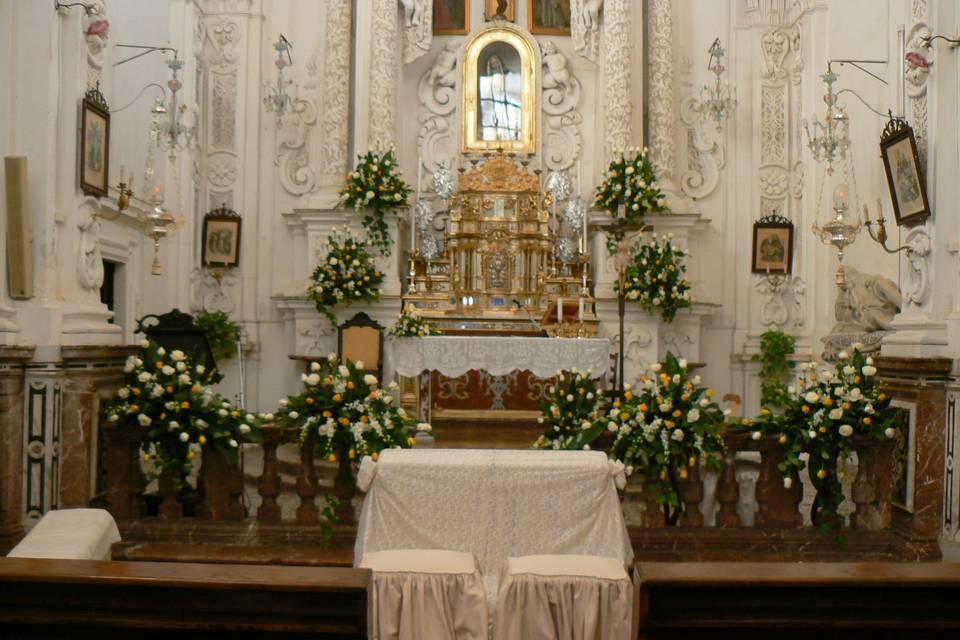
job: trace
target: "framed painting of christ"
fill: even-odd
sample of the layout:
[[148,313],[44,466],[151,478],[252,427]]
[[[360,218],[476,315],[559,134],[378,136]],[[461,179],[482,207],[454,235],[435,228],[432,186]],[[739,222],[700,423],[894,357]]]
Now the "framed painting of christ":
[[571,0],[528,0],[528,29],[532,34],[547,35],[562,35],[569,36],[571,32]]
[[433,0],[433,33],[437,35],[464,35],[469,33],[470,0]]

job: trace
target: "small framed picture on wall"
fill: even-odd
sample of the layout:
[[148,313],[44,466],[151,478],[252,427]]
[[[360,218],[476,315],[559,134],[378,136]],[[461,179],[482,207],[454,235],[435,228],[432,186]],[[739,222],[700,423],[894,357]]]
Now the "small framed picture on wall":
[[543,35],[554,35],[569,36],[571,32],[571,0],[528,0],[527,13],[528,29],[532,34]]
[[514,22],[516,18],[516,0],[484,0],[484,19],[487,21],[498,19]]
[[753,232],[752,273],[786,275],[792,273],[793,244],[794,228],[792,222],[781,216],[767,216],[754,223]]
[[464,35],[469,33],[470,27],[469,17],[470,11],[470,0],[433,0],[433,33],[437,35]]
[[884,129],[881,139],[880,147],[897,224],[901,226],[912,226],[923,223],[931,214],[928,201],[923,170],[919,157],[913,129],[903,120],[898,118],[891,118]]
[[82,101],[80,119],[79,180],[81,190],[86,194],[95,196],[104,197],[108,195],[109,171],[110,111],[104,98],[98,87],[87,91]]
[[213,267],[235,267],[239,265],[239,259],[242,219],[238,212],[222,207],[211,211],[204,217],[203,228],[202,262],[204,266]]

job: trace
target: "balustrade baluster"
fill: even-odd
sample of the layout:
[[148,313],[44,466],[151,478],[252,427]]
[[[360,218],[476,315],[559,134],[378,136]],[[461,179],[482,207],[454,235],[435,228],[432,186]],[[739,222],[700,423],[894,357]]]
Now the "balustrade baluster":
[[802,526],[803,522],[799,509],[799,505],[802,499],[802,486],[797,477],[792,477],[792,487],[785,488],[778,466],[782,459],[783,451],[775,437],[765,437],[755,444],[761,455],[760,473],[756,488],[756,497],[759,507],[756,518],[757,526],[765,528],[792,528]]
[[865,443],[858,450],[858,473],[852,487],[852,498],[856,505],[856,509],[852,519],[853,526],[858,529],[879,530],[890,526],[891,512],[890,503],[891,497],[891,485],[892,443],[883,443],[878,446],[872,443]]
[[315,435],[311,433],[304,442],[300,450],[301,467],[296,483],[297,493],[300,498],[300,503],[296,512],[296,521],[301,524],[314,524],[319,522],[319,511],[316,505],[315,498],[317,494],[317,476],[314,464]]
[[281,484],[277,456],[277,451],[281,437],[281,430],[274,425],[266,425],[262,428],[263,436],[262,450],[263,454],[263,461],[262,474],[258,481],[258,492],[261,497],[261,503],[257,513],[258,520],[262,522],[280,522],[281,512],[277,500],[280,493]]
[[648,482],[644,478],[643,493],[643,499],[645,507],[644,520],[645,527],[653,529],[661,528],[665,528],[665,518],[662,505],[656,501],[655,494],[652,484]]
[[103,427],[103,440],[106,451],[106,491],[110,512],[116,520],[137,519],[145,514],[145,504],[143,496],[145,485],[145,479],[140,467],[140,457],[139,442],[122,432],[113,425]]
[[704,493],[699,464],[688,467],[688,477],[680,483],[680,498],[684,506],[684,512],[681,519],[681,526],[688,527],[702,527],[704,522],[703,515],[700,510],[700,506]]
[[159,508],[158,514],[161,519],[179,519],[183,517],[183,506],[179,499],[179,491],[175,484],[173,475],[169,470],[164,470],[160,473],[158,485],[161,502]]
[[735,452],[731,452],[725,463],[724,467],[719,473],[716,491],[718,506],[716,518],[716,526],[722,528],[730,528],[742,526],[740,515],[737,508],[739,499],[739,484],[736,479]]
[[204,503],[201,513],[202,517],[213,520],[241,520],[245,516],[241,500],[243,485],[239,465],[231,465],[220,451],[210,446],[204,446],[202,466],[203,473]]

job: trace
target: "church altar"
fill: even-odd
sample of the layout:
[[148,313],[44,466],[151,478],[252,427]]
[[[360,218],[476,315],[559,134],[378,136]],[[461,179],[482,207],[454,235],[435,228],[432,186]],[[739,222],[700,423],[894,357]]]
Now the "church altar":
[[442,549],[472,552],[478,559],[491,607],[496,596],[500,570],[507,557],[540,554],[579,554],[611,557],[626,567],[632,562],[633,554],[616,489],[625,485],[623,465],[610,461],[602,452],[564,451],[422,450],[385,450],[376,462],[367,457],[361,462],[357,487],[367,492],[359,522],[354,554],[357,563],[364,553],[394,549]]
[[[510,336],[492,336],[455,335],[417,338],[392,338],[385,343],[384,379],[393,379],[394,374],[402,376],[405,405],[415,409],[419,418],[428,422],[434,418],[436,405],[435,388],[443,388],[442,399],[450,400],[451,395],[475,396],[459,398],[472,401],[471,412],[474,418],[485,416],[495,417],[498,412],[512,410],[512,416],[523,415],[516,411],[516,402],[505,402],[515,388],[528,388],[532,393],[521,399],[521,403],[528,406],[531,418],[539,414],[534,408],[546,385],[543,381],[553,378],[558,371],[577,369],[584,372],[591,371],[595,378],[604,378],[610,366],[610,341],[602,338],[587,339]],[[481,408],[476,404],[477,396],[488,396],[492,398],[490,406]],[[466,392],[473,381],[482,393],[472,395]]]

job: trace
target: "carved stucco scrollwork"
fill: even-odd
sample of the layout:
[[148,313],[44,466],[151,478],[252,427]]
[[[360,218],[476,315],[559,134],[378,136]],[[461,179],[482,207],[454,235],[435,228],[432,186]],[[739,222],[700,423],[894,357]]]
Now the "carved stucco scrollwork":
[[397,37],[399,16],[396,0],[370,0],[373,4],[372,27],[371,33],[376,35],[371,40],[369,122],[369,143],[377,141],[387,145],[395,142],[396,128],[395,124],[398,83]]
[[339,184],[348,168],[349,104],[350,76],[351,24],[352,0],[326,0],[326,35],[324,65],[323,117],[321,127],[323,135],[321,150],[322,180],[324,184]]
[[650,154],[658,169],[658,178],[668,181],[673,178],[674,161],[673,110],[673,71],[672,0],[651,0],[648,5],[649,12],[648,21],[649,39],[647,49],[649,63],[648,67],[650,150]]
[[209,46],[207,57],[208,64],[212,66],[234,66],[237,62],[237,53],[236,48],[241,36],[241,31],[238,23],[230,19],[222,18],[215,20],[207,26],[206,33]]
[[[927,46],[927,40],[933,35],[926,22],[918,22],[912,26],[907,36],[906,49],[907,57],[905,61],[906,70],[905,77],[907,95],[912,98],[918,98],[926,94],[926,87],[933,58],[934,49]],[[922,64],[915,64],[912,60],[910,54],[919,55],[927,62],[926,67]]]
[[324,321],[316,324],[299,329],[298,333],[300,337],[306,340],[306,346],[305,355],[312,355],[321,354],[326,355],[326,351],[324,348],[325,338],[333,333],[328,322]]
[[765,326],[771,326],[782,328],[788,325],[799,327],[804,324],[804,307],[805,285],[802,279],[797,277],[791,277],[778,286],[774,286],[765,278],[758,281],[755,288],[764,299],[760,307],[760,321]]
[[905,243],[912,250],[908,253],[905,289],[902,296],[907,305],[921,306],[928,300],[930,286],[929,259],[932,249],[932,243],[930,237],[924,228],[918,227],[911,230],[906,236]]
[[542,108],[545,114],[544,141],[543,149],[547,168],[551,170],[571,169],[580,154],[582,145],[580,126],[583,117],[576,111],[581,95],[581,86],[579,81],[572,73],[568,67],[566,59],[553,42],[547,42],[542,45],[543,72],[542,79]]
[[210,137],[212,150],[232,150],[234,146],[236,137],[235,110],[237,82],[237,71],[233,69],[226,73],[211,73],[213,87],[211,97],[211,132]]
[[90,7],[89,13],[85,11],[82,21],[82,27],[87,49],[87,87],[93,87],[100,81],[105,58],[105,50],[107,46],[110,25],[106,15],[106,8],[103,0],[95,0],[87,3]]
[[665,332],[662,339],[664,348],[678,357],[682,357],[686,353],[690,353],[688,348],[695,344],[694,338],[685,330],[678,328],[671,328]]
[[442,162],[448,162],[454,155],[451,116],[456,111],[456,85],[460,43],[456,41],[449,41],[438,54],[434,63],[423,76],[418,85],[418,98],[427,111],[419,116],[418,150],[427,171],[434,172]]
[[278,152],[275,158],[275,165],[280,167],[279,178],[282,186],[289,194],[300,196],[318,189],[316,171],[311,165],[307,145],[309,134],[317,120],[317,107],[313,98],[297,96],[292,110],[284,120]]
[[786,79],[787,71],[784,67],[784,62],[790,49],[790,40],[786,32],[778,29],[764,33],[761,39],[762,57],[763,65],[760,76],[764,79]]
[[[926,90],[926,81],[929,74],[927,69],[921,69],[907,60],[906,91],[910,102],[911,124],[914,130],[920,161],[926,169],[928,125],[928,98]],[[929,19],[929,8],[926,0],[913,0],[911,7],[911,15],[913,23],[907,35],[906,44],[907,53],[914,52],[922,54],[927,60],[932,60],[933,50],[923,47],[922,37],[932,35],[928,27]]]
[[207,176],[210,186],[220,190],[228,189],[233,186],[236,181],[237,175],[237,160],[234,154],[226,152],[220,152],[209,155],[207,163]]
[[400,0],[403,10],[403,41],[404,45],[403,58],[404,63],[410,63],[422,56],[430,50],[432,39],[432,14],[433,4],[432,0]]
[[238,275],[235,269],[213,272],[204,268],[193,268],[190,274],[190,302],[191,308],[194,312],[205,310],[214,312],[219,311],[229,314],[233,313],[237,308],[236,291],[239,280]]
[[580,55],[594,62],[598,60],[600,49],[600,27],[601,23],[600,16],[603,0],[571,0],[571,35],[575,51]]
[[[630,81],[631,39],[630,0],[606,0],[604,7],[604,16],[602,30],[602,61],[604,116],[604,148],[606,156],[610,157],[616,152],[630,146],[632,137],[631,80]],[[669,4],[669,0],[656,0],[656,2]],[[657,100],[650,100],[653,105]]]
[[714,191],[718,185],[721,171],[725,165],[725,149],[722,136],[704,112],[700,108],[700,102],[696,96],[691,95],[681,100],[680,111],[681,121],[687,126],[689,154],[687,170],[680,176],[680,187],[685,194],[694,199],[704,198]]
[[80,286],[84,291],[85,297],[92,299],[99,299],[99,292],[104,280],[104,267],[99,242],[100,223],[99,221],[100,205],[97,199],[92,197],[85,197],[80,204],[77,220],[79,236],[77,259],[77,275]]

